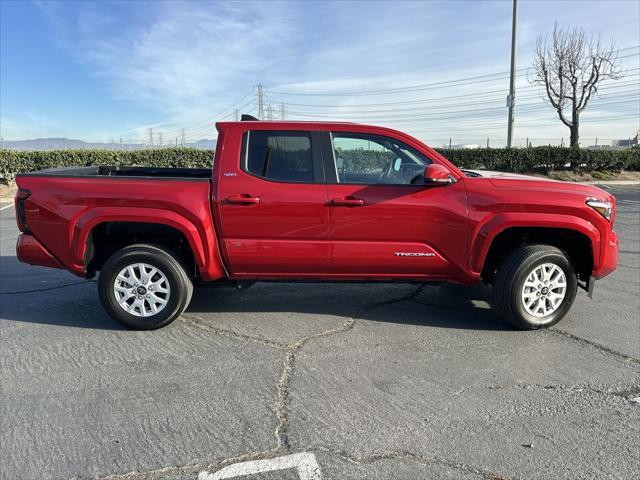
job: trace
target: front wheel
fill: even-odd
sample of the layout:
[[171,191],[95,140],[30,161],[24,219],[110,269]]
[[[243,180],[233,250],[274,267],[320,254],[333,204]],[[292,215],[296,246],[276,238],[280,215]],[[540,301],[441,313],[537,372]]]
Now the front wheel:
[[505,319],[518,328],[531,330],[550,327],[560,321],[569,310],[575,298],[577,287],[577,278],[571,263],[562,250],[548,245],[527,245],[517,249],[506,258],[498,269],[494,285],[494,306]]
[[193,289],[192,283],[180,262],[168,252],[153,245],[141,244],[130,246],[117,251],[106,261],[101,270],[98,285],[98,291],[101,302],[107,313],[120,323],[130,328],[141,330],[156,329],[167,325],[177,318],[189,304]]

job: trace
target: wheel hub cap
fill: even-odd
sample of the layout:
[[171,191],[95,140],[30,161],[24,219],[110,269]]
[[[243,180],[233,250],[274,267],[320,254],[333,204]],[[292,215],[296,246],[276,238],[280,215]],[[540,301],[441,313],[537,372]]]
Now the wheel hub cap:
[[534,268],[527,277],[523,286],[521,294],[522,303],[527,313],[541,320],[555,312],[560,306],[565,298],[567,287],[567,282],[565,273],[558,265],[551,263],[545,263]]
[[166,275],[158,268],[146,263],[136,263],[127,266],[118,273],[114,282],[113,290],[116,300],[122,309],[135,316],[144,317],[155,315],[164,309],[170,299],[170,286]]

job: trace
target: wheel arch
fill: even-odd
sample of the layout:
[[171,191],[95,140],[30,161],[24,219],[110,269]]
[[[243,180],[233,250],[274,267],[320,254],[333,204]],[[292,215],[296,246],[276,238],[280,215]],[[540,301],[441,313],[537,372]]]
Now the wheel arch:
[[[225,273],[217,245],[213,224],[198,227],[186,217],[174,212],[160,209],[132,208],[115,209],[111,207],[104,210],[100,208],[93,209],[78,218],[73,224],[70,234],[72,238],[70,244],[74,246],[73,258],[74,262],[73,269],[79,269],[86,275],[92,275],[91,268],[97,266],[91,264],[96,252],[96,242],[100,240],[104,230],[113,225],[123,226],[125,232],[130,231],[135,235],[145,232],[144,240],[148,241],[149,235],[155,228],[157,234],[168,233],[170,238],[182,238],[188,246],[188,251],[191,256],[196,273],[206,280],[213,280],[224,277]],[[135,236],[129,241],[118,245],[137,243]],[[155,242],[165,246],[165,241]]]
[[499,215],[476,231],[472,248],[473,255],[470,260],[472,271],[479,273],[484,281],[491,283],[497,267],[502,258],[511,251],[519,246],[527,244],[545,244],[555,246],[565,252],[574,266],[580,280],[586,282],[596,266],[597,253],[600,247],[600,238],[598,230],[589,222],[581,218],[558,215],[536,214],[530,218],[524,217],[520,218],[516,215]]

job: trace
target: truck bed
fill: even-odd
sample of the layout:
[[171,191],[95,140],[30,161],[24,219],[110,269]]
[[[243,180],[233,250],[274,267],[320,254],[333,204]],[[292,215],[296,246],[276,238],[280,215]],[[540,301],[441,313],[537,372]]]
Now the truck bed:
[[212,170],[208,168],[179,168],[157,167],[119,166],[88,166],[86,167],[69,167],[45,169],[30,173],[20,174],[20,176],[72,177],[79,177],[84,178],[91,177],[146,178],[197,179],[212,179]]

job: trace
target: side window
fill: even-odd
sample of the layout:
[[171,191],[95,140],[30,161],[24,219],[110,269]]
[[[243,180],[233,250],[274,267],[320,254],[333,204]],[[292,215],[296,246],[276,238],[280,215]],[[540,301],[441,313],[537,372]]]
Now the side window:
[[357,184],[381,184],[410,185],[421,179],[425,166],[432,162],[426,156],[411,147],[393,138],[377,135],[335,132],[332,136],[334,154],[338,183]]
[[289,182],[313,183],[314,179],[313,159],[311,145],[311,136],[309,132],[286,131],[256,131],[247,132],[243,138],[243,156],[242,165],[244,170],[253,175],[276,181]]

